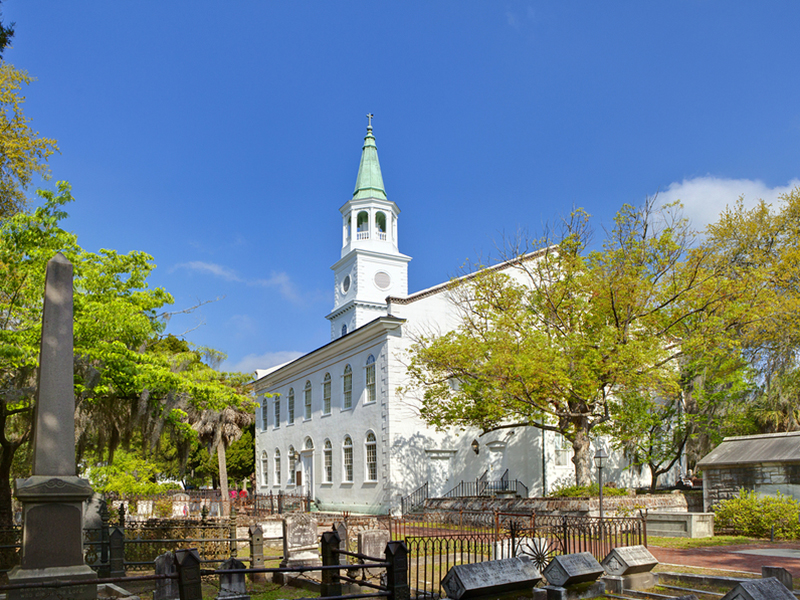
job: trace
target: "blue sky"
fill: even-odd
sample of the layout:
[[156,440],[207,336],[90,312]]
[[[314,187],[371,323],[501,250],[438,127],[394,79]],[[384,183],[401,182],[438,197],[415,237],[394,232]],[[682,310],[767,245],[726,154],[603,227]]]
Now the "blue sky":
[[172,318],[169,331],[228,353],[227,368],[250,371],[271,366],[330,341],[327,314],[333,305],[333,265],[341,251],[339,207],[352,196],[368,112],[374,113],[374,128],[388,197],[400,206],[399,249],[410,256],[409,292],[423,289],[457,274],[465,261],[496,254],[498,244],[521,229],[533,232],[579,205],[596,217],[599,230],[623,203],[640,204],[648,194],[685,201],[687,214],[700,226],[738,197],[771,199],[799,184],[800,67],[800,2],[527,2],[509,1],[303,2],[163,0],[114,1],[4,0],[3,20],[16,22],[16,36],[4,58],[38,79],[27,90],[26,112],[39,132],[57,139],[62,152],[50,160],[53,180],[69,180],[75,197],[67,223],[85,249],[143,250],[151,254],[158,266],[150,281],[175,295],[175,310],[220,297],[191,314]]

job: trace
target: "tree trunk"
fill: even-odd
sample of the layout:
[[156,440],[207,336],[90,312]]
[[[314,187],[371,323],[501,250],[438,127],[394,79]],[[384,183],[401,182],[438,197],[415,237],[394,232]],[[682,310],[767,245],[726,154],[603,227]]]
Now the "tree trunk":
[[223,515],[226,516],[230,516],[230,501],[228,487],[228,480],[227,475],[225,449],[224,445],[220,442],[217,446],[217,450],[219,469],[219,476],[222,499]]
[[661,473],[658,469],[656,464],[649,463],[649,467],[651,471],[651,476],[650,493],[655,493],[657,489],[658,481]]
[[14,519],[12,497],[12,490],[10,480],[10,473],[13,462],[14,453],[17,447],[12,445],[3,445],[0,455],[0,527],[5,528],[11,527],[14,523]]
[[590,453],[591,447],[591,443],[586,431],[578,429],[572,442],[574,455],[572,460],[575,466],[576,482],[577,486],[589,486],[592,482],[592,457]]

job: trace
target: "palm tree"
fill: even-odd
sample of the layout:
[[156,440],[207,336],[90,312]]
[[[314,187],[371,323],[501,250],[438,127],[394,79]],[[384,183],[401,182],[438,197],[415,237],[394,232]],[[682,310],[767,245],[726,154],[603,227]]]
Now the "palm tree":
[[238,411],[229,406],[219,411],[207,409],[197,415],[192,427],[198,434],[200,441],[209,447],[209,451],[216,450],[218,458],[221,491],[224,515],[228,515],[230,510],[226,460],[225,451],[230,444],[239,439],[247,427],[252,424],[254,416],[248,412]]

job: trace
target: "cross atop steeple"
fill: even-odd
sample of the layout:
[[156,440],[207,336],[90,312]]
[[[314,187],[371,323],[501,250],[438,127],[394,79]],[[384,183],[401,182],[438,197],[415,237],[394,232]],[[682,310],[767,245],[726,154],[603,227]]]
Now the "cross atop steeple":
[[371,113],[367,113],[368,123],[368,129],[371,129],[372,127],[371,122],[374,117],[375,116]]

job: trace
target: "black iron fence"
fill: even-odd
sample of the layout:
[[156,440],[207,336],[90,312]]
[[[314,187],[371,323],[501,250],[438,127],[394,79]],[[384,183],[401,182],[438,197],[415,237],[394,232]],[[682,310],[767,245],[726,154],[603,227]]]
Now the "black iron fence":
[[381,521],[390,531],[391,539],[405,541],[409,552],[411,595],[418,598],[442,596],[441,581],[451,566],[528,555],[541,570],[556,555],[589,552],[601,561],[614,546],[647,545],[646,524],[643,518],[604,518],[560,515],[544,515],[513,513],[461,511],[429,511],[419,515]]
[[401,498],[401,514],[406,515],[416,511],[424,507],[425,500],[429,498],[429,489],[428,482],[426,482],[406,497]]

